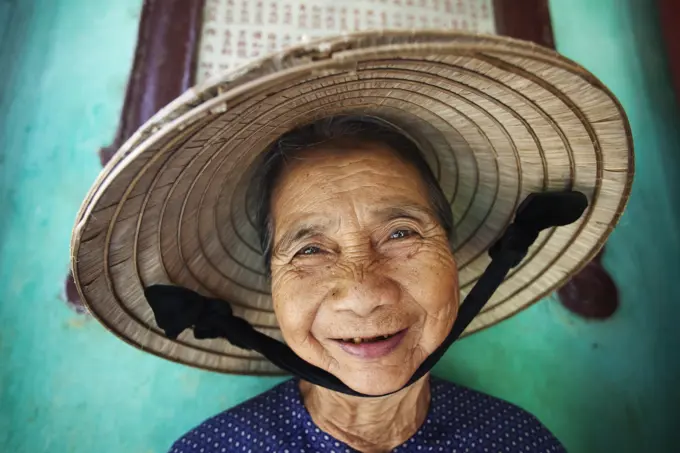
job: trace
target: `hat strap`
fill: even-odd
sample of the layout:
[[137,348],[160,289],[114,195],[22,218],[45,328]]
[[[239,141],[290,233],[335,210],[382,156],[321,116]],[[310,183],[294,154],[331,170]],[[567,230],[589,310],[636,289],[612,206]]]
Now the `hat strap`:
[[[228,301],[206,297],[186,288],[164,285],[153,285],[145,288],[145,296],[154,313],[157,325],[163,330],[168,338],[174,339],[186,329],[192,327],[195,339],[223,338],[240,348],[257,351],[279,368],[319,386],[354,396],[373,396],[356,392],[330,373],[307,362],[298,356],[284,343],[255,330],[245,319],[234,316]],[[531,193],[518,208],[513,222],[489,251],[491,261],[461,306],[451,331],[443,342],[418,368],[405,387],[412,384],[428,373],[486,304],[511,269],[521,262],[541,231],[547,228],[568,225],[578,220],[588,205],[587,197],[579,191]]]

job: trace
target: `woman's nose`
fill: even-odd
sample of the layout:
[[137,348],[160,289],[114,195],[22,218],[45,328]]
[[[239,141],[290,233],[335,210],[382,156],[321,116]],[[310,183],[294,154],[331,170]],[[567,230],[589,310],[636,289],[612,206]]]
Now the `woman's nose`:
[[361,272],[355,272],[345,278],[339,279],[331,292],[332,302],[334,310],[341,311],[349,311],[360,317],[366,317],[379,308],[385,306],[398,303],[400,296],[400,289],[398,284],[393,280],[385,276],[378,273],[365,270]]

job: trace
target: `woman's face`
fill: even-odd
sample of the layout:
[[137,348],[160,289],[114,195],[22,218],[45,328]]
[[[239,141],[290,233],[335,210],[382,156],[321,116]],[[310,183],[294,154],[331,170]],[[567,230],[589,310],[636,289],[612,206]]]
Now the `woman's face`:
[[368,144],[340,149],[334,147],[309,150],[288,161],[272,196],[274,239],[271,267],[274,307],[285,341],[299,356],[333,374],[354,390],[375,395],[395,391],[404,385],[427,356],[437,348],[449,332],[457,314],[459,295],[457,271],[446,234],[436,218],[428,201],[427,190],[417,170],[401,160],[384,146]]

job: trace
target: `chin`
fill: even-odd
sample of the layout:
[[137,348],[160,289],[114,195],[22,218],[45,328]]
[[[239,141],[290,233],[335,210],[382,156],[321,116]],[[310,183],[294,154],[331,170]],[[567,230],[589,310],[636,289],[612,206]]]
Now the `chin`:
[[369,364],[368,369],[348,370],[334,373],[343,383],[352,389],[363,394],[375,396],[391,393],[399,390],[407,384],[414,371],[405,372],[404,368],[398,369],[382,369],[382,366],[376,365],[371,370]]

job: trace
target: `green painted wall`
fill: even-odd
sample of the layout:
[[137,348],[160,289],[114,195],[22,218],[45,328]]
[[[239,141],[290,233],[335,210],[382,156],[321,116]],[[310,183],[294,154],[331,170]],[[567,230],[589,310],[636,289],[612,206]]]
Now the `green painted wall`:
[[[143,354],[114,338],[95,322],[70,310],[63,301],[62,282],[68,268],[70,228],[80,201],[100,169],[96,149],[109,143],[114,133],[132,57],[141,0],[92,1],[88,0],[0,0],[0,283],[0,452],[67,452],[82,453],[163,452],[175,438],[205,418],[269,388],[280,380],[217,375],[190,369]],[[673,452],[680,428],[680,330],[676,326],[680,317],[680,216],[672,209],[680,207],[680,135],[676,123],[680,113],[673,99],[652,0],[551,0],[558,49],[596,73],[619,96],[631,119],[637,152],[637,175],[629,208],[612,237],[604,261],[622,292],[622,309],[606,323],[585,322],[570,315],[553,299],[544,300],[507,322],[458,343],[435,370],[439,374],[518,403],[537,414],[573,452]]]

